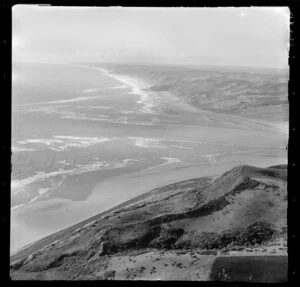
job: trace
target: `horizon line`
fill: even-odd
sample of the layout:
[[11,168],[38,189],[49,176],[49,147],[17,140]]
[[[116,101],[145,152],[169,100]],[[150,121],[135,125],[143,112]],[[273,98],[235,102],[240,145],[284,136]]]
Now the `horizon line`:
[[68,61],[70,60],[53,62],[49,61],[35,61],[31,60],[31,61],[25,60],[27,61],[17,60],[12,60],[12,65],[15,64],[58,64],[56,65],[63,64],[92,64],[115,65],[119,65],[142,66],[164,66],[188,68],[218,68],[237,69],[235,70],[241,69],[258,70],[289,71],[290,66],[285,67],[263,66],[241,65],[243,66],[237,65],[228,65],[206,64],[189,64],[169,63],[165,63],[151,62],[153,63],[147,62],[126,62],[104,61],[87,61],[89,60],[83,61]]

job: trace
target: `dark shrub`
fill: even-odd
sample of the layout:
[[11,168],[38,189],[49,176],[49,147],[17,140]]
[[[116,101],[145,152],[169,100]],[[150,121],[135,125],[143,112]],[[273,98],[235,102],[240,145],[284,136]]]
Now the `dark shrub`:
[[110,278],[115,276],[116,271],[114,270],[108,270],[103,274],[103,278],[106,279]]
[[281,226],[281,233],[286,234],[287,232],[287,226],[283,226],[282,228]]
[[260,244],[265,241],[270,240],[275,233],[270,224],[266,222],[257,222],[245,228],[241,228],[232,230],[228,230],[221,233],[220,234],[212,232],[200,232],[194,231],[184,234],[179,241],[175,245],[176,248],[184,248],[195,247],[203,249],[221,249],[226,247],[235,246],[244,246],[251,245]]
[[203,250],[203,252],[202,250],[200,254],[203,255],[217,255],[217,251],[215,250]]
[[275,231],[272,227],[270,223],[266,222],[257,222],[247,227],[246,231],[244,232],[242,237],[243,239],[242,243],[246,244],[249,243],[252,245],[256,244],[260,244],[265,241],[270,240]]
[[160,234],[159,237],[156,238],[148,245],[155,248],[169,248],[173,247],[176,241],[183,235],[184,231],[184,230],[179,228],[175,228],[173,229],[163,229]]

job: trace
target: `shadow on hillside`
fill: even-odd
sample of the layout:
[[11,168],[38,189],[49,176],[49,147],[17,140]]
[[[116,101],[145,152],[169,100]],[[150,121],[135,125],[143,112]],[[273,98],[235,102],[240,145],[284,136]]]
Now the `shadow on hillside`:
[[214,281],[246,282],[287,282],[288,262],[287,256],[238,256],[228,257],[219,257],[214,261],[210,275],[210,279]]

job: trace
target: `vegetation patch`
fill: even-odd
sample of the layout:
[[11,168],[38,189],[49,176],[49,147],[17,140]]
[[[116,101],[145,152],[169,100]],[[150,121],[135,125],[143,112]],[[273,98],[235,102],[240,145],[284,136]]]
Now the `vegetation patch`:
[[82,250],[78,249],[80,250],[75,250],[71,252],[48,254],[43,255],[43,254],[34,258],[34,259],[30,261],[22,267],[23,270],[33,272],[42,271],[61,266],[67,260],[77,260],[77,258],[81,258],[83,260],[85,257],[87,253],[85,250]]
[[221,249],[226,247],[235,245],[240,246],[249,246],[262,243],[271,239],[275,231],[269,223],[265,222],[257,222],[245,228],[238,229],[225,231],[221,233],[207,232],[201,232],[195,231],[184,234],[180,239],[176,242],[175,247],[180,249],[187,248],[215,249]]
[[156,238],[150,242],[149,247],[150,247],[159,248],[157,249],[165,248],[169,249],[173,247],[176,241],[184,234],[184,230],[180,228],[174,228],[172,229],[163,229],[160,234],[159,237]]
[[89,249],[89,258],[94,257],[96,253],[100,256],[108,255],[130,250],[136,250],[148,248],[165,249],[182,249],[199,248],[203,250],[220,250],[227,247],[240,246],[251,246],[260,244],[271,239],[276,232],[268,222],[257,222],[245,228],[241,228],[232,230],[228,230],[220,233],[210,232],[205,232],[193,231],[185,233],[182,228],[163,228],[162,226],[158,225],[146,228],[136,233],[133,232],[131,235],[119,233],[119,237],[113,237],[114,232],[105,234],[105,236],[98,237],[98,240],[92,240]]

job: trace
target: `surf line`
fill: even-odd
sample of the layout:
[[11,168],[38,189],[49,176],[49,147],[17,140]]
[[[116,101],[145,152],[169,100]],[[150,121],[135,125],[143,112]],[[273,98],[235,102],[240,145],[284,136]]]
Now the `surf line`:
[[113,78],[131,88],[132,91],[129,93],[140,96],[140,100],[136,102],[142,105],[141,111],[144,113],[149,113],[153,114],[154,113],[153,108],[155,105],[153,99],[144,89],[149,88],[151,85],[145,82],[145,81],[134,77],[117,74],[115,74],[108,70],[103,68],[98,68],[86,66],[87,67],[94,69],[109,77]]

